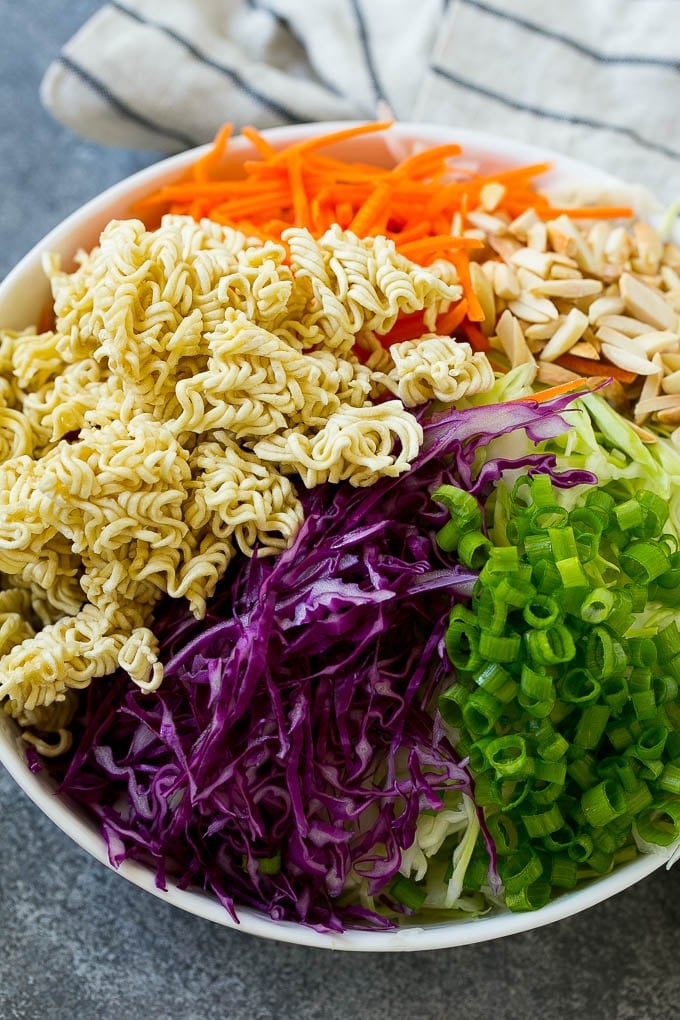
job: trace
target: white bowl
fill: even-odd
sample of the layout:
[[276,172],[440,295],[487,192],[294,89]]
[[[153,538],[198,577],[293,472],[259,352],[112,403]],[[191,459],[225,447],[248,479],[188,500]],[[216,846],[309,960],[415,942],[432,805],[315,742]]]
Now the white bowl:
[[[271,939],[321,948],[379,952],[436,949],[485,941],[543,926],[582,911],[633,885],[666,863],[670,851],[637,858],[609,875],[563,895],[535,913],[498,913],[477,919],[449,921],[388,932],[349,931],[339,935],[321,934],[300,924],[274,921],[264,914],[248,908],[239,908],[240,925],[236,925],[215,898],[203,892],[180,890],[169,881],[167,891],[158,890],[151,869],[133,861],[124,862],[116,871],[139,887],[184,910],[217,923]],[[44,252],[60,252],[66,264],[79,248],[92,248],[105,224],[112,218],[125,216],[138,198],[177,178],[206,150],[206,146],[166,159],[117,184],[75,212],[41,240],[0,285],[0,326],[21,329],[37,321],[50,292],[40,266]],[[465,159],[474,161],[482,171],[551,160],[554,169],[541,180],[545,186],[559,187],[576,183],[617,191],[622,183],[596,168],[539,148],[474,131],[443,126],[399,124],[388,131],[389,148],[384,135],[366,135],[334,147],[333,152],[345,158],[357,158],[390,164],[391,153],[420,142],[432,145],[455,141],[463,146]],[[0,711],[0,761],[34,803],[82,848],[110,868],[107,851],[96,825],[81,810],[55,794],[55,785],[44,772],[30,773],[25,760],[25,746],[14,723]],[[283,146],[304,138],[342,128],[348,124],[315,124],[273,129],[265,134],[274,146]],[[231,143],[229,161],[237,162],[252,157],[254,149],[246,139],[238,138]]]

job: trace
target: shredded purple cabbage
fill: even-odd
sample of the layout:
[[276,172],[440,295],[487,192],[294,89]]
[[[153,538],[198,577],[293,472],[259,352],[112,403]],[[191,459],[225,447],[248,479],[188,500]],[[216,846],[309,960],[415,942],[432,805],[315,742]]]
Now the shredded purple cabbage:
[[448,516],[429,496],[442,483],[459,484],[484,500],[507,467],[548,473],[557,484],[593,483],[590,472],[556,473],[552,455],[533,452],[515,460],[477,462],[482,447],[498,435],[522,429],[535,441],[552,438],[568,427],[558,413],[570,402],[566,398],[549,404],[515,403],[424,417],[425,442],[411,472],[364,489],[325,485],[302,495],[306,517],[293,546],[276,559],[239,559],[228,572],[201,623],[181,604],[164,601],[156,624],[166,676],[158,693],[144,694],[122,675],[92,684],[83,699],[72,754],[57,770],[64,792],[99,818],[113,865],[132,857],[153,865],[160,888],[171,874],[183,888],[194,884],[212,891],[235,919],[237,905],[250,905],[277,919],[296,920],[323,930],[392,926],[392,922],[351,897],[352,883],[359,875],[378,905],[413,838],[420,811],[440,808],[446,788],[471,792],[470,778],[447,739],[436,710],[436,696],[450,671],[442,639],[453,601],[470,596],[477,576],[440,551],[434,537]]

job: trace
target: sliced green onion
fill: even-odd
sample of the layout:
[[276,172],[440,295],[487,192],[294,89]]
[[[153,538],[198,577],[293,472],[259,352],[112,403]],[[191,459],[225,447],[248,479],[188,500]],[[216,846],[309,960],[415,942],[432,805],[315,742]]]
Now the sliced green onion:
[[669,797],[656,799],[651,806],[637,816],[635,823],[639,836],[646,842],[662,846],[668,846],[680,836],[680,801]]
[[479,635],[479,654],[488,660],[504,663],[512,662],[516,660],[520,648],[521,638],[517,633],[504,636],[483,632]]
[[610,717],[610,711],[608,705],[592,704],[585,707],[579,719],[573,741],[575,746],[590,749],[597,748],[601,740]]
[[523,617],[528,626],[534,629],[545,629],[553,625],[558,619],[560,615],[560,608],[556,600],[548,595],[536,594],[529,599],[523,608]]
[[611,780],[605,780],[584,791],[581,798],[581,806],[587,822],[595,828],[604,826],[626,810],[624,792],[619,784]]
[[621,566],[634,582],[648,584],[669,569],[669,557],[667,551],[657,543],[649,542],[637,542],[629,545],[621,555]]
[[466,531],[460,538],[458,543],[457,554],[462,563],[474,570],[480,570],[488,558],[489,552],[492,547],[488,538],[480,531]]
[[540,909],[546,905],[550,898],[551,889],[550,882],[544,879],[540,879],[530,885],[515,892],[506,890],[505,895],[506,906],[513,912],[531,911]]
[[414,911],[419,910],[423,905],[427,897],[427,892],[425,888],[419,885],[413,880],[402,875],[397,875],[390,884],[389,891],[391,897],[399,903]]
[[531,838],[537,838],[546,836],[562,827],[564,822],[561,812],[557,804],[553,803],[545,810],[538,811],[531,813],[522,813],[521,818],[527,832]]
[[603,622],[613,609],[615,600],[612,592],[606,588],[602,587],[597,587],[587,595],[582,605],[580,614],[582,619],[587,622],[595,624]]
[[541,665],[551,665],[569,661],[574,658],[576,652],[573,638],[568,628],[562,624],[556,624],[545,629],[539,630],[530,630],[524,635],[529,654],[535,663]]
[[510,734],[491,741],[486,750],[487,759],[499,778],[517,778],[531,774],[533,768],[529,766],[530,759],[527,751],[526,742],[523,737],[518,734]]
[[522,846],[516,853],[503,860],[499,865],[499,873],[505,887],[506,894],[521,891],[541,877],[543,869],[539,856],[526,846]]

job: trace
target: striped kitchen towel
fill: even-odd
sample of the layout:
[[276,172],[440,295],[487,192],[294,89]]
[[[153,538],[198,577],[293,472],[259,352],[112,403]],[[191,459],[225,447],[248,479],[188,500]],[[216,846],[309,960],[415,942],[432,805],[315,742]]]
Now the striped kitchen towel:
[[168,152],[208,141],[224,121],[262,127],[319,120],[372,119],[389,111],[397,118],[472,127],[529,141],[581,158],[648,187],[668,202],[680,196],[680,0],[383,0],[162,0],[111,0],[90,19],[47,70],[42,87],[43,101],[57,117],[80,134],[102,143]]

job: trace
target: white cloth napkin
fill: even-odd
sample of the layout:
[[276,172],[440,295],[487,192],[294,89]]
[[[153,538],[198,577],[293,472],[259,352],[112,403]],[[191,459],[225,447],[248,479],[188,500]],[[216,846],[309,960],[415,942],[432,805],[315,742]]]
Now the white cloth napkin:
[[388,110],[399,120],[419,120],[480,129],[549,147],[593,163],[652,189],[665,202],[680,198],[680,0],[410,0],[162,0],[116,0],[103,6],[81,29],[44,74],[42,100],[57,118],[85,137],[111,145],[171,152],[210,140],[224,121],[261,127],[319,120],[372,119]]

